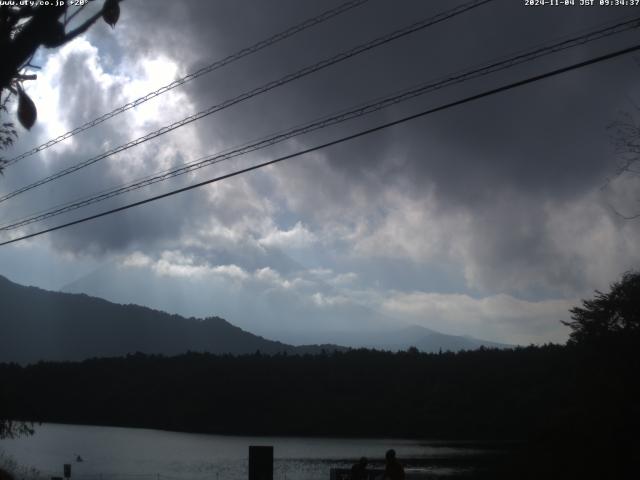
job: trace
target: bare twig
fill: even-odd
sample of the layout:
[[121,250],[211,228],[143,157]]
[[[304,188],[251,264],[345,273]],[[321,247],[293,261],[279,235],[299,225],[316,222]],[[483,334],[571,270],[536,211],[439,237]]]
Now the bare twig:
[[17,76],[16,74],[16,79],[23,81],[26,80],[35,80],[37,79],[37,75],[35,74],[18,74]]

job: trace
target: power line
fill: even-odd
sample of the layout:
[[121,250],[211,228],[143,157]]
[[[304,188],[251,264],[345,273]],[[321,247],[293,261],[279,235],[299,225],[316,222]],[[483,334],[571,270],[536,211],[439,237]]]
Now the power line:
[[370,0],[350,0],[332,9],[326,11],[261,41],[176,80],[164,86],[84,124],[44,143],[7,161],[5,166],[10,166],[27,157],[39,152],[118,115],[152,99],[168,91],[206,74],[210,73],[240,59],[250,55],[330,19],[365,3]]
[[230,178],[312,152],[352,140],[416,119],[438,112],[532,83],[590,65],[625,55],[640,50],[640,44],[561,68],[512,83],[433,108],[390,122],[310,148],[249,167],[211,179],[119,207],[63,224],[26,235],[0,243],[0,246],[9,244],[55,231],[145,204]]
[[50,218],[148,186],[257,150],[276,144],[291,138],[359,117],[436,90],[538,59],[538,58],[620,33],[640,26],[640,16],[603,28],[590,31],[582,35],[564,40],[560,42],[537,48],[488,64],[476,69],[454,74],[437,81],[433,81],[378,100],[343,111],[259,140],[212,155],[204,157],[179,167],[162,171],[124,185],[54,207],[43,212],[37,212],[0,227],[0,231],[7,231]]
[[452,9],[420,21],[365,43],[292,73],[228,100],[185,118],[111,150],[74,165],[26,186],[0,197],[0,203],[18,195],[84,168],[112,155],[128,149],[200,119],[283,85],[333,65],[375,48],[456,16],[490,2],[493,0],[475,0]]

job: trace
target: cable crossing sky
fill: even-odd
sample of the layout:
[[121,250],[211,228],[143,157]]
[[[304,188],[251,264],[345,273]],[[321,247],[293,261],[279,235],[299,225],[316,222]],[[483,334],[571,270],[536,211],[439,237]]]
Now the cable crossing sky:
[[309,153],[352,140],[441,111],[497,94],[568,72],[635,52],[640,50],[640,43],[636,45],[607,54],[596,57],[515,82],[436,107],[390,122],[347,136],[291,154],[281,157],[198,183],[116,208],[43,230],[2,242],[0,246],[6,245],[106,216],[194,189],[217,182]]
[[128,149],[222,110],[283,85],[321,70],[393,41],[442,22],[492,1],[493,0],[474,0],[474,1],[461,5],[382,36],[321,61],[263,85],[233,98],[154,131],[120,146],[69,167],[49,176],[0,197],[0,203],[28,191],[43,185],[93,164],[110,156]]
[[369,114],[398,103],[456,84],[513,67],[555,53],[640,27],[640,16],[632,19],[594,30],[578,36],[545,46],[533,49],[502,60],[493,62],[475,69],[453,74],[436,81],[432,81],[394,95],[340,112],[239,147],[235,147],[227,151],[207,156],[179,167],[162,171],[127,184],[51,208],[43,212],[36,213],[0,227],[0,231],[7,231],[50,218],[136,190],[157,183],[273,145],[294,137],[337,124]]
[[370,0],[350,0],[332,9],[326,11],[261,41],[176,80],[160,88],[126,104],[42,144],[7,161],[5,166],[13,165],[19,161],[104,122],[109,119],[138,106],[164,93],[199,77],[207,74],[279,42],[361,5]]

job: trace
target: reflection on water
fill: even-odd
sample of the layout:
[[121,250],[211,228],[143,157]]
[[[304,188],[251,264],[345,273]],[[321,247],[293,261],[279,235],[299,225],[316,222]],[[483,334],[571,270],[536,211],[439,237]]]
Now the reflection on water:
[[[194,434],[141,429],[50,424],[42,424],[33,437],[0,441],[0,449],[24,466],[36,468],[45,477],[62,476],[62,464],[71,463],[73,479],[102,480],[214,480],[247,480],[248,445],[274,445],[274,480],[329,480],[329,468],[350,468],[357,458],[364,456],[370,457],[372,468],[383,468],[383,457],[387,449],[394,448],[410,474],[408,480],[413,476],[449,475],[470,468],[455,465],[455,458],[465,459],[482,454],[482,449],[450,443],[406,440],[305,438],[285,437],[248,437]],[[75,462],[78,455],[82,456],[83,462]]]

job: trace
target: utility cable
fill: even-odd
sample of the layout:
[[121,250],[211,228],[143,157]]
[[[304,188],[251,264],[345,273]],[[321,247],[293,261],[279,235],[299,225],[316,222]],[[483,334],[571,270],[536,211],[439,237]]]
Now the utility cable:
[[104,122],[109,119],[138,106],[164,93],[199,77],[207,74],[283,40],[324,22],[345,12],[368,2],[370,0],[351,0],[304,21],[257,43],[228,56],[159,88],[149,93],[65,133],[11,159],[6,162],[5,167],[15,164],[19,161]]
[[275,80],[221,103],[154,131],[120,146],[67,168],[24,187],[4,195],[0,199],[0,203],[23,193],[84,168],[112,155],[128,149],[200,119],[283,85],[291,82],[375,48],[456,16],[490,2],[493,0],[475,0],[405,27],[348,50]]
[[53,207],[43,212],[38,212],[22,218],[0,227],[0,231],[7,231],[53,217],[133,191],[175,177],[279,143],[291,138],[366,115],[430,92],[535,60],[544,56],[611,36],[640,26],[640,16],[636,18],[556,43],[519,54],[472,70],[449,76],[437,81],[433,81],[396,94],[343,111],[259,140],[190,162],[182,166],[156,173],[122,186],[106,190],[99,193]]
[[594,64],[622,56],[640,50],[640,44],[554,70],[496,88],[408,116],[371,128],[319,145],[230,173],[188,186],[112,209],[26,235],[2,242],[0,246],[6,245],[55,231],[142,205],[233,177],[271,165],[352,140],[441,111],[471,102],[558,75]]

